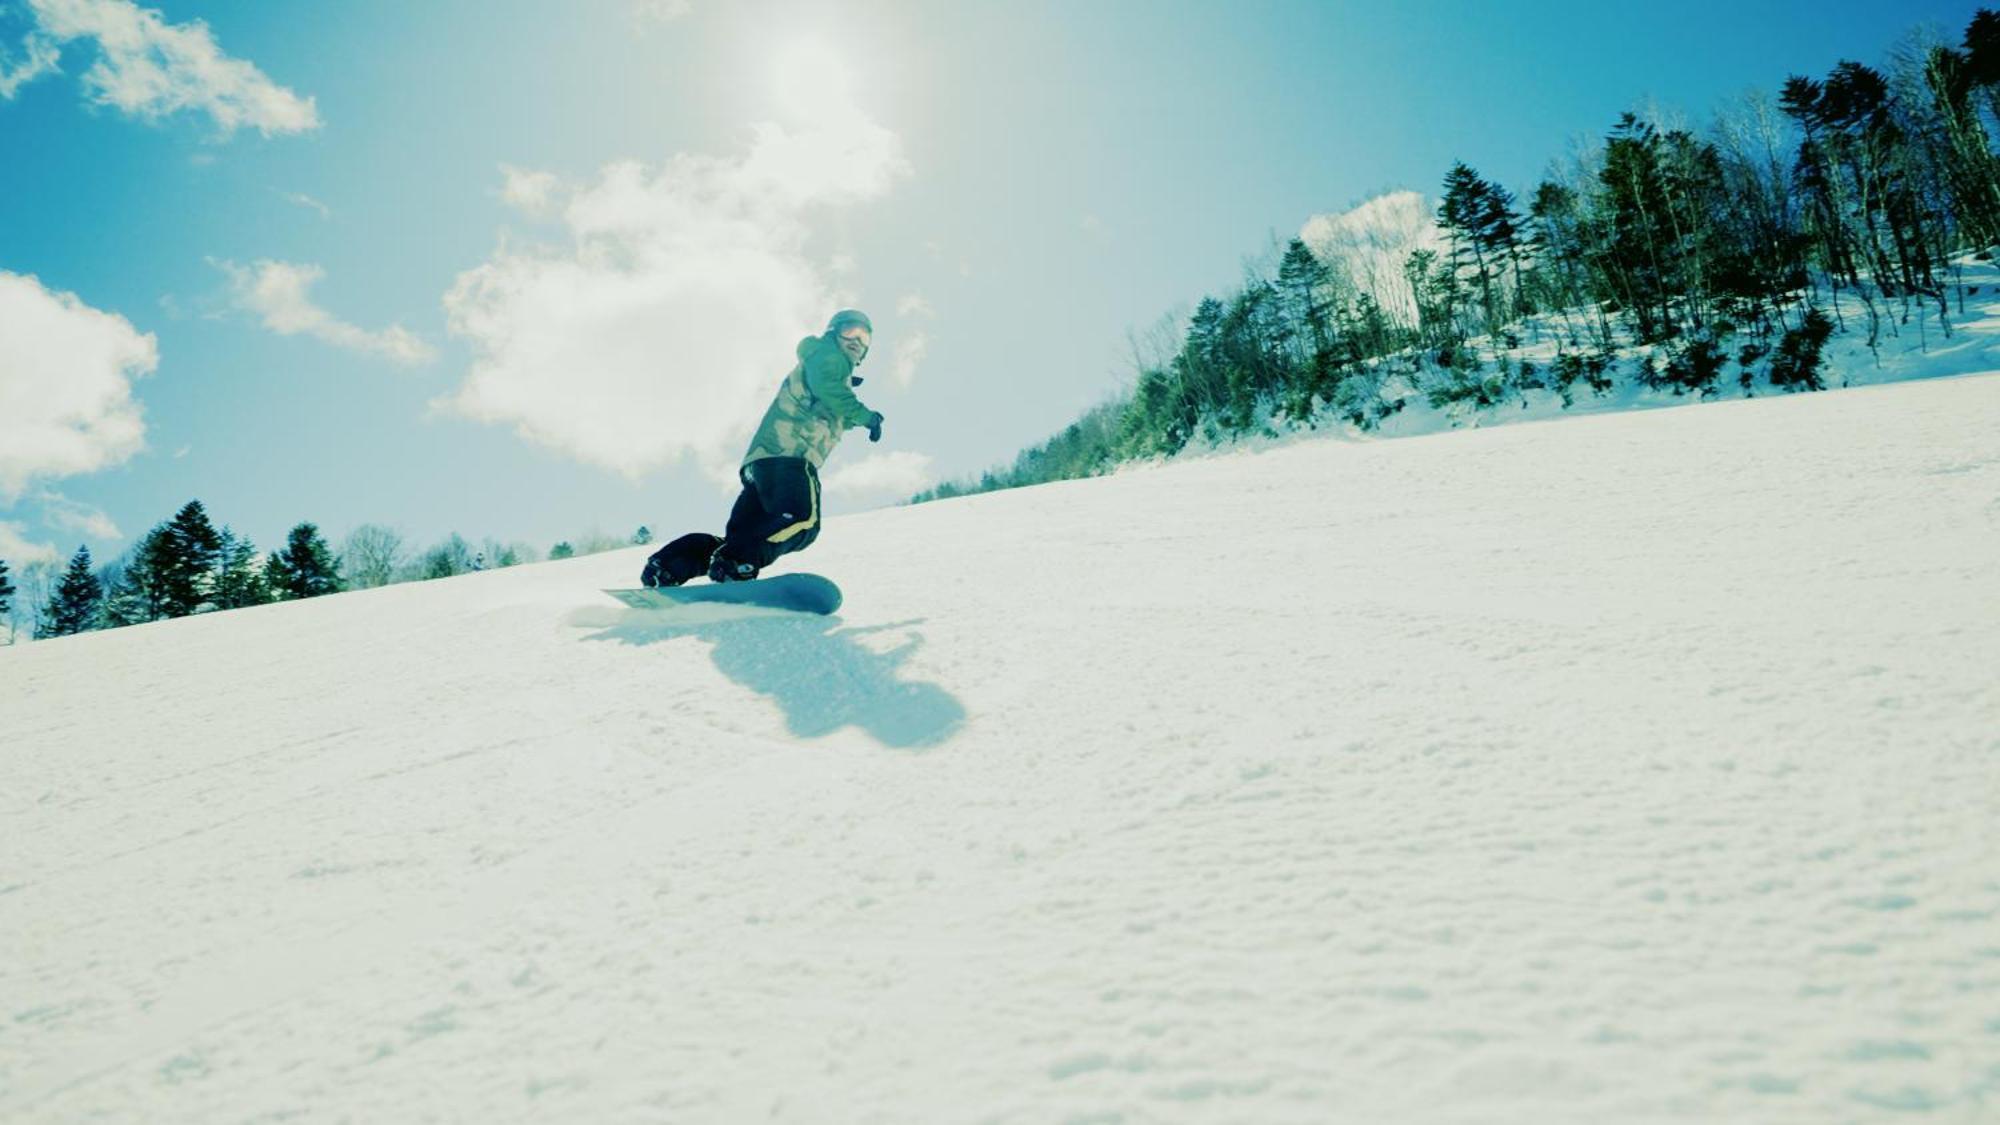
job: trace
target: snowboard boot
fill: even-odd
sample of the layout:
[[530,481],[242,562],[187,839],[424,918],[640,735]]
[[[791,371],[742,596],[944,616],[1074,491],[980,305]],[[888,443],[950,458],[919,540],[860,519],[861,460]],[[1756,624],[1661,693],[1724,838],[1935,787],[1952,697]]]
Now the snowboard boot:
[[679,586],[696,577],[706,575],[711,558],[722,539],[712,534],[696,532],[679,537],[653,553],[646,562],[641,575],[641,583],[648,588]]
[[748,581],[753,580],[758,576],[759,568],[752,564],[741,562],[728,558],[724,553],[724,548],[718,547],[711,558],[708,575],[711,580],[718,583]]
[[654,556],[647,559],[642,571],[641,582],[644,587],[649,588],[668,587],[680,585],[682,581],[676,579],[665,567],[661,558]]

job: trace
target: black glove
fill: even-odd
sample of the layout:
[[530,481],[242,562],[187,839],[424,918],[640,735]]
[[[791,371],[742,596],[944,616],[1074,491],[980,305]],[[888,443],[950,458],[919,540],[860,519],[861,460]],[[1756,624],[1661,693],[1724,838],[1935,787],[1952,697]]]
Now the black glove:
[[871,413],[867,426],[870,442],[880,442],[882,429],[884,419],[882,414],[878,411]]
[[855,374],[854,376],[850,376],[850,385],[853,387],[860,387],[864,382],[864,378]]

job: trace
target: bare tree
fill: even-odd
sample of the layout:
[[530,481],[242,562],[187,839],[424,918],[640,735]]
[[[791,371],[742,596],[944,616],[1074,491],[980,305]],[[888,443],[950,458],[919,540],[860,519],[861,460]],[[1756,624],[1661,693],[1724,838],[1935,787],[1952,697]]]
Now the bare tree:
[[353,588],[379,587],[391,583],[404,558],[404,541],[400,533],[388,527],[377,524],[363,524],[350,533],[344,542],[341,551],[340,571]]
[[16,639],[35,636],[40,610],[48,603],[57,572],[56,564],[46,560],[38,560],[24,565],[15,578],[16,589],[11,601],[8,624],[11,637]]

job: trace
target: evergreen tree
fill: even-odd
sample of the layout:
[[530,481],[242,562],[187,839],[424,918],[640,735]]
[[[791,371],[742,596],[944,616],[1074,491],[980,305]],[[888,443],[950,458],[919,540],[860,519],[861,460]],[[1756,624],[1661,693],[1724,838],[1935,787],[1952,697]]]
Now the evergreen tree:
[[1449,364],[1449,357],[1460,337],[1457,321],[1459,295],[1456,264],[1450,259],[1441,259],[1435,250],[1419,249],[1410,253],[1404,263],[1404,274],[1415,300],[1418,338],[1424,347],[1439,349],[1443,354],[1439,362]]
[[419,563],[419,572],[422,579],[438,579],[468,573],[475,569],[473,553],[468,543],[458,533],[452,533],[442,542],[425,553]]
[[36,631],[37,640],[72,635],[96,627],[103,595],[101,584],[92,571],[91,558],[87,546],[80,546],[41,614]]
[[158,584],[161,608],[167,617],[182,617],[196,613],[208,604],[223,545],[221,535],[211,523],[201,502],[194,500],[185,505],[164,527],[164,539],[153,561],[154,576]]
[[1444,185],[1445,194],[1438,213],[1438,221],[1450,240],[1452,248],[1452,267],[1456,279],[1465,277],[1469,258],[1471,272],[1470,279],[1478,285],[1487,333],[1495,333],[1502,321],[1494,290],[1494,263],[1490,260],[1496,239],[1495,226],[1506,224],[1508,243],[1512,243],[1511,210],[1495,198],[1495,189],[1466,164],[1459,162],[1448,172]]
[[1334,346],[1330,272],[1301,238],[1291,239],[1278,268],[1277,283],[1285,315],[1291,323],[1290,337],[1293,341],[1294,388],[1286,412],[1302,420],[1310,412],[1310,401],[1315,396],[1330,396],[1337,359]]
[[174,550],[168,525],[162,524],[152,529],[120,563],[108,569],[102,620],[105,627],[123,627],[159,620],[168,616],[166,584],[162,576],[168,566]]
[[1940,142],[1943,170],[1957,224],[1975,246],[1990,246],[2000,241],[2000,162],[1995,159],[1986,129],[1971,96],[1977,81],[1970,55],[1945,47],[1935,47],[1927,53],[1922,78],[1931,96]]
[[[1867,308],[1870,344],[1899,325],[1927,331],[1916,302],[1933,303],[1946,333],[1978,288],[1945,284],[1955,254],[2000,246],[2000,159],[1990,132],[2000,120],[2000,11],[1979,10],[1958,46],[1906,44],[1885,71],[1843,60],[1822,79],[1792,76],[1777,96],[1753,92],[1702,134],[1624,113],[1597,152],[1583,153],[1536,188],[1522,218],[1511,194],[1461,162],[1448,171],[1435,221],[1448,240],[1434,250],[1392,228],[1329,235],[1316,251],[1297,238],[1282,247],[1274,274],[1221,297],[1206,297],[1157,352],[1136,355],[1131,391],[993,472],[931,487],[921,498],[939,498],[1099,471],[1117,460],[1174,454],[1195,436],[1245,430],[1270,406],[1300,422],[1325,405],[1365,429],[1402,407],[1413,386],[1446,403],[1492,406],[1518,391],[1551,390],[1568,406],[1579,383],[1595,396],[1614,390],[1614,374],[1635,370],[1642,384],[1706,396],[1717,392],[1732,355],[1746,390],[1765,361],[1774,386],[1806,390],[1825,385],[1823,348],[1857,303]],[[1475,328],[1505,339],[1505,329],[1537,310],[1562,318],[1563,337],[1546,363],[1496,355],[1495,371],[1462,344]],[[1426,386],[1428,364],[1444,369],[1441,383]],[[1900,315],[1880,308],[1884,298],[1902,300]]]
[[1276,291],[1269,282],[1258,281],[1247,286],[1229,302],[1214,346],[1223,374],[1227,397],[1220,419],[1229,430],[1239,433],[1248,431],[1255,422],[1259,402],[1285,384],[1287,367],[1282,353],[1286,345],[1285,330],[1279,311]]
[[2000,119],[2000,13],[1982,8],[1975,13],[1964,34],[1963,41],[1967,78],[1972,86],[1985,92],[1989,114]]
[[555,560],[572,558],[575,553],[573,546],[568,541],[562,541],[554,545],[549,554],[550,560]]
[[[1580,338],[1569,318],[1569,310],[1584,303],[1584,294],[1591,289],[1576,191],[1551,179],[1540,184],[1529,207],[1533,225],[1527,248],[1537,267],[1531,272],[1538,290],[1537,304],[1559,310],[1572,344],[1580,343]],[[1608,326],[1603,323],[1600,310],[1599,333],[1608,337]]]
[[2000,86],[2000,13],[1982,8],[1977,11],[1969,23],[1963,41],[1973,81],[1982,86]]
[[1659,134],[1652,126],[1626,112],[1608,138],[1599,180],[1607,211],[1609,238],[1605,251],[1606,266],[1620,306],[1632,314],[1641,343],[1662,341],[1673,334],[1671,267],[1671,228],[1661,166]]
[[16,588],[10,578],[8,566],[5,560],[0,560],[0,617],[7,617],[11,612],[13,596],[16,592]]
[[1174,361],[1176,375],[1200,414],[1211,414],[1223,408],[1227,400],[1226,382],[1219,356],[1219,342],[1226,311],[1222,302],[1211,296],[1202,299],[1192,316],[1186,334],[1184,345]]
[[1523,239],[1521,229],[1522,217],[1516,208],[1514,194],[1497,183],[1488,181],[1477,217],[1476,233],[1484,255],[1491,264],[1496,280],[1500,278],[1503,264],[1512,275],[1513,283],[1510,298],[1503,310],[1505,319],[1510,322],[1528,314],[1532,309],[1525,301],[1526,292],[1522,275]]
[[286,599],[299,599],[339,592],[343,587],[333,554],[314,524],[306,521],[290,530],[285,549],[270,556],[265,568],[265,577],[273,594]]
[[653,540],[653,534],[647,526],[641,525],[634,534],[631,542],[635,545],[649,545]]
[[211,596],[217,609],[233,609],[269,603],[273,598],[265,573],[263,562],[255,545],[248,537],[238,537],[227,527],[220,532],[219,566],[215,574]]

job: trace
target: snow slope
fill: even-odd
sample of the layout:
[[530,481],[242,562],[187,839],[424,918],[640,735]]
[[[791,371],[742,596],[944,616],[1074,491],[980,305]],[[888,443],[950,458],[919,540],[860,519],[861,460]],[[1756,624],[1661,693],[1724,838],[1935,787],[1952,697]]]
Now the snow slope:
[[1120,1121],[1977,1121],[2000,1113],[2000,374],[1359,443],[1321,442],[835,520],[804,562],[844,584],[841,619],[682,617],[626,611],[594,592],[632,579],[638,550],[0,650],[0,1120]]

